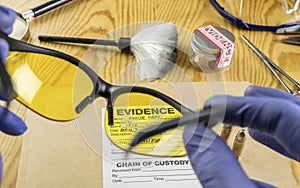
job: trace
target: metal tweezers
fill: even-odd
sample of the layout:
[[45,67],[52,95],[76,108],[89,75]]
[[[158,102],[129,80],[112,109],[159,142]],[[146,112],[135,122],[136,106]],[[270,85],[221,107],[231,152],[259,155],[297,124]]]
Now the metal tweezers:
[[224,109],[222,105],[218,104],[215,105],[206,107],[199,111],[195,112],[189,112],[180,117],[173,119],[167,121],[160,124],[150,126],[141,130],[134,136],[128,149],[126,150],[129,152],[136,146],[141,142],[146,139],[157,134],[159,134],[172,129],[175,129],[181,126],[196,125],[201,122],[202,123],[206,126],[210,120],[213,120],[215,126],[215,123],[219,122],[220,118],[224,118]]
[[[285,72],[277,65],[270,59],[265,55],[244,36],[242,34],[242,38],[251,49],[258,55],[269,69],[273,74],[276,77],[286,90],[289,93],[293,95],[297,95],[300,94],[300,84]],[[284,82],[276,71],[277,71],[282,74],[282,76],[286,77],[291,83],[295,85],[297,89],[293,91],[293,90],[289,88],[287,84]]]

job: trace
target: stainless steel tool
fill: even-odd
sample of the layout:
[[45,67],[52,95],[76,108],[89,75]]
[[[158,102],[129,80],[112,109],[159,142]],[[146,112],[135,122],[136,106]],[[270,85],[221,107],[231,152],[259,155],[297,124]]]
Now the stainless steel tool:
[[300,45],[300,36],[290,36],[286,38],[282,38],[281,41],[286,43]]
[[[294,95],[296,95],[300,94],[300,84],[285,72],[269,58],[261,51],[249,41],[246,37],[242,35],[242,38],[246,43],[262,60],[265,64],[270,70],[273,74],[279,81],[287,91],[288,92]],[[297,89],[296,90],[292,90],[281,78],[277,72],[281,73],[282,75],[283,76],[287,78],[292,84],[294,84]]]

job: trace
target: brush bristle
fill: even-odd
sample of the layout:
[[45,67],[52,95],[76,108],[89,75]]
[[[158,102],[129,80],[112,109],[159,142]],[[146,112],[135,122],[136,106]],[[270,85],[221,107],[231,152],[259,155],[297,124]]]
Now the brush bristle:
[[165,23],[161,24],[155,24],[143,29],[132,38],[131,41],[130,48],[136,59],[136,73],[140,80],[145,80],[152,81],[156,79],[162,78],[173,66],[176,62],[177,56],[177,45],[178,35],[175,24],[170,23]]

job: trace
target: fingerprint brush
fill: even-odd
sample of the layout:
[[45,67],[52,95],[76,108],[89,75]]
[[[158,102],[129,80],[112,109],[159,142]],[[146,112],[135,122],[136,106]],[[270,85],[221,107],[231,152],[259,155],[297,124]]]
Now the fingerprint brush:
[[136,73],[139,77],[140,80],[145,80],[152,81],[160,78],[164,76],[173,66],[176,61],[177,57],[177,45],[178,35],[175,24],[170,23],[165,23],[161,24],[154,24],[144,28],[141,30],[134,36],[130,38],[121,37],[119,40],[102,40],[82,38],[61,37],[57,36],[39,36],[39,40],[49,42],[62,42],[82,44],[101,45],[108,46],[112,46],[116,47],[123,52],[132,52],[136,59]]

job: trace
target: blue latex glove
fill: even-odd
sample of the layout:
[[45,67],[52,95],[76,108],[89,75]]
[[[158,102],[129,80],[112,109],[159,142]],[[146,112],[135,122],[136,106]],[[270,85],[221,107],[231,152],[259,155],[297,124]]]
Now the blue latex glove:
[[[22,119],[6,109],[4,107],[0,106],[0,130],[7,134],[11,135],[15,135],[15,136],[23,134],[27,129],[26,125],[25,124]],[[16,13],[12,10],[2,6],[0,6],[0,31],[6,34],[9,34],[12,30],[12,26],[16,17]],[[8,44],[5,40],[0,38],[0,57],[4,63],[8,54],[8,50],[9,48]],[[2,158],[0,155],[0,181],[1,183],[2,173]],[[3,94],[0,90],[0,100],[3,100]]]
[[[295,97],[288,93],[279,90],[268,88],[251,86],[245,92],[245,97],[218,96],[213,97],[206,102],[205,106],[214,106],[214,104],[223,104],[226,108],[224,123],[236,125],[249,128],[249,132],[252,137],[259,142],[284,155],[299,161],[300,157],[300,98]],[[200,125],[196,126],[186,126],[184,133],[184,140],[187,152],[194,170],[198,177],[204,188],[251,188],[269,188],[274,186],[249,179],[242,169],[238,161],[233,153],[224,141],[210,129]]]

